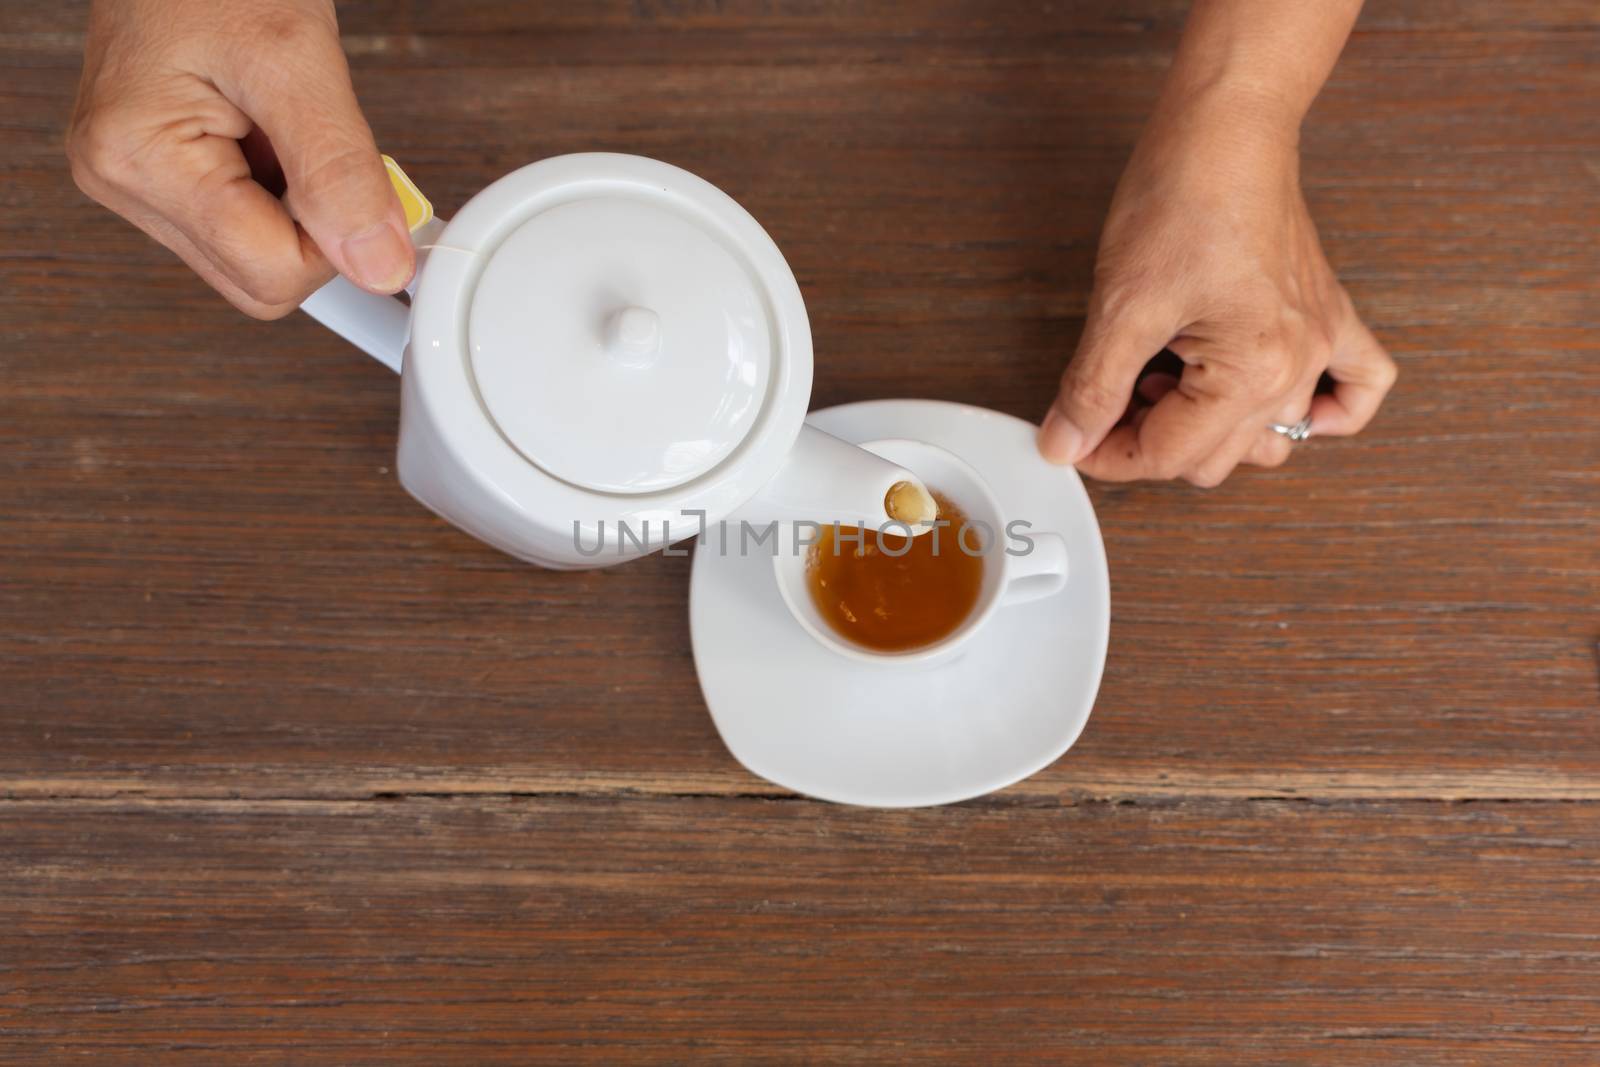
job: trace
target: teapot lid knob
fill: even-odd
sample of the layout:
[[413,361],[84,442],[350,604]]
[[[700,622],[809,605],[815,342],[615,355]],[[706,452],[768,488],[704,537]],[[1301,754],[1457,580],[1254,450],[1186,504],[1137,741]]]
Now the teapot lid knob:
[[650,364],[661,349],[661,324],[659,316],[648,307],[628,306],[615,312],[607,318],[604,329],[604,349],[610,357],[630,366],[640,367]]

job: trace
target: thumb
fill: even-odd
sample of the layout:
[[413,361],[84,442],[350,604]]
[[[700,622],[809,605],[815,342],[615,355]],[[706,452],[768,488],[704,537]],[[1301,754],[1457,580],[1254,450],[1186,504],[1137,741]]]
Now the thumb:
[[337,271],[368,290],[385,294],[397,292],[412,278],[416,256],[405,224],[404,211],[390,182],[371,131],[359,107],[331,14],[327,20],[311,19],[284,43],[293,45],[277,55],[264,55],[232,75],[238,95],[232,97],[265,133],[282,169],[286,188],[284,204]]
[[1127,410],[1139,375],[1145,364],[1171,340],[1171,331],[1161,325],[1162,320],[1150,314],[1130,311],[1112,317],[1094,303],[1076,353],[1062,375],[1059,394],[1045,417],[1039,439],[1040,452],[1053,464],[1074,464],[1093,451],[1115,426]]

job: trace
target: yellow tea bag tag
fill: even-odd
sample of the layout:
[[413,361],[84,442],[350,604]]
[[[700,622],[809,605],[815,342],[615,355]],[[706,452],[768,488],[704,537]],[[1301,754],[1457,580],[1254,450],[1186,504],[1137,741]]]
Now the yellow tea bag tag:
[[434,214],[432,205],[400,167],[393,158],[387,155],[382,155],[391,183],[403,206],[409,231],[413,233],[433,219]]

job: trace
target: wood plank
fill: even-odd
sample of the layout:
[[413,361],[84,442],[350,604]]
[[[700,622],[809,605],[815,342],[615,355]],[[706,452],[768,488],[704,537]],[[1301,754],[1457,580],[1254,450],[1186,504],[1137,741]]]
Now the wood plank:
[[[930,812],[865,812],[800,802],[742,772],[720,748],[700,703],[683,626],[687,561],[657,558],[608,573],[547,575],[477,546],[412,505],[393,480],[395,381],[307,322],[246,323],[129,227],[85,204],[68,182],[58,143],[75,84],[85,4],[0,3],[0,899],[0,1062],[398,1064],[588,1063],[1593,1064],[1600,1056],[1594,804],[1600,797],[1600,301],[1600,168],[1600,15],[1589,1],[1373,0],[1305,135],[1305,184],[1332,258],[1404,372],[1383,419],[1362,439],[1312,442],[1285,471],[1240,478],[1210,494],[1174,486],[1094,487],[1114,573],[1112,652],[1096,717],[1067,760],[1000,798]],[[1100,217],[1182,22],[1183,0],[1054,6],[990,0],[600,0],[578,4],[340,2],[345,44],[374,129],[448,214],[488,179],[534,157],[597,147],[654,154],[705,174],[754,210],[801,278],[817,339],[817,406],[879,396],[931,395],[1035,417],[1080,329]]]
[[[396,383],[308,322],[247,324],[128,226],[83,203],[68,182],[58,143],[75,81],[83,6],[4,2],[0,197],[0,530],[0,794],[360,797],[382,792],[765,791],[723,753],[700,704],[684,630],[685,562],[655,559],[603,574],[545,575],[471,543],[412,504],[392,477]],[[1378,425],[1358,440],[1310,442],[1290,467],[1206,493],[1178,486],[1095,487],[1113,573],[1113,643],[1100,705],[1079,748],[1023,790],[1037,796],[1246,795],[1580,797],[1600,796],[1600,538],[1600,302],[1594,300],[1600,27],[1591,4],[1373,3],[1306,133],[1306,184],[1333,258],[1404,374]],[[593,146],[650,153],[698,170],[744,201],[778,238],[803,284],[817,340],[817,405],[896,394],[941,397],[1036,417],[1080,328],[1099,219],[1181,21],[1180,2],[1066,6],[1043,28],[1036,5],[947,0],[934,4],[480,4],[340,5],[358,83],[378,135],[449,212],[485,181],[530,158]]]
[[1600,890],[1600,824],[1586,807],[1562,803],[1327,805],[1295,802],[1064,805],[987,803],[913,813],[863,812],[788,799],[568,798],[375,802],[11,802],[0,825],[7,889],[0,901],[0,1059],[19,1067],[77,1061],[149,1064],[847,1063],[1322,1064],[1592,1064],[1600,1055],[1600,954],[1592,904]]

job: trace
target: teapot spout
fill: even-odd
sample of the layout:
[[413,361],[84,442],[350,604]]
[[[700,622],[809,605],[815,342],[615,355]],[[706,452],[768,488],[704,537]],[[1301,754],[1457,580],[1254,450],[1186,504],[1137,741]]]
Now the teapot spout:
[[[793,448],[777,475],[740,509],[737,517],[755,524],[801,521],[877,528],[889,522],[920,523],[933,518],[933,499],[916,474],[858,446],[804,423]],[[919,500],[926,510],[924,514],[907,514],[906,500],[915,511]],[[897,514],[889,514],[891,492],[895,496]],[[928,527],[912,525],[918,533]]]

